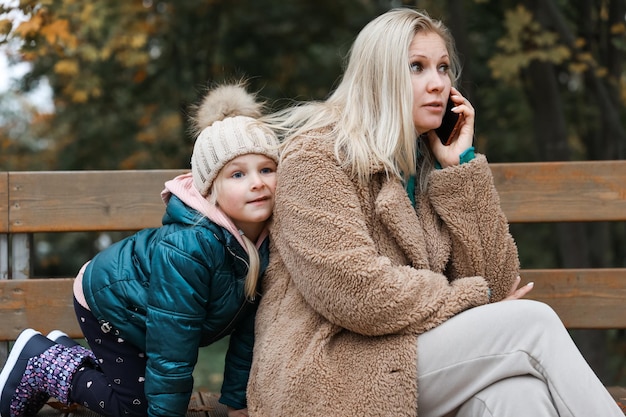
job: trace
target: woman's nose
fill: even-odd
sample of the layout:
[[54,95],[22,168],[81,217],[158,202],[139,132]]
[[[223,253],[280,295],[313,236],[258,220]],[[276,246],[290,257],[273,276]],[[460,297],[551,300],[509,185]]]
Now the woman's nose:
[[441,75],[435,72],[430,77],[428,81],[428,89],[431,91],[440,91],[444,89],[445,85],[445,81]]

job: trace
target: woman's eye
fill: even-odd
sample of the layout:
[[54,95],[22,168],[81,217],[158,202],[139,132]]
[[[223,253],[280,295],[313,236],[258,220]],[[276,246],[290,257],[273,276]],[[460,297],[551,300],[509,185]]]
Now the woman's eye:
[[439,67],[439,71],[442,73],[448,73],[449,69],[450,71],[450,66],[447,64],[441,64]]
[[241,178],[243,177],[243,173],[241,172],[236,172],[232,174],[231,177],[236,179]]
[[274,171],[273,169],[269,168],[262,168],[260,172],[264,174],[273,173]]
[[410,71],[415,73],[420,72],[423,68],[421,64],[416,62],[410,64]]

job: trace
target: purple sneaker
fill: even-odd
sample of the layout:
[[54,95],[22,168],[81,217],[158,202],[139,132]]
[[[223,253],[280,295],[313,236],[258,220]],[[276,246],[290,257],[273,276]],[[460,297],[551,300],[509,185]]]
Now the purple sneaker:
[[[38,410],[46,403],[50,396],[44,391],[38,391],[32,392],[29,396],[17,399],[17,390],[24,376],[29,360],[39,356],[56,344],[33,329],[26,329],[20,334],[15,343],[0,375],[0,417],[16,417],[24,415],[35,415]],[[15,401],[19,401],[22,412],[16,415],[11,415],[12,403]]]

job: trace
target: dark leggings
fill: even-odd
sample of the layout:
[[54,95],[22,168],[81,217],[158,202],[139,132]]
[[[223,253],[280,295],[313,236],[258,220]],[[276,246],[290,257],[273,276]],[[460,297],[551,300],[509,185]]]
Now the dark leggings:
[[70,396],[71,401],[80,404],[93,411],[106,416],[147,416],[147,402],[144,391],[144,385],[146,365],[146,355],[132,344],[125,341],[117,335],[117,331],[99,323],[92,312],[82,306],[74,298],[74,306],[77,318],[86,340],[97,359],[97,368],[87,367],[80,368],[73,378]]

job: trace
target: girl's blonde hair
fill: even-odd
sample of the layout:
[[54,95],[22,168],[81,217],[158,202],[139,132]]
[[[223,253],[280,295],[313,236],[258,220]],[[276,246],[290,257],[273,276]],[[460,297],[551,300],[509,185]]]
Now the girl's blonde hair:
[[[259,253],[254,243],[244,234],[241,235],[249,260],[242,259],[242,261],[246,263],[248,267],[248,271],[245,279],[244,292],[245,298],[252,301],[256,298],[257,292],[257,286],[259,278],[260,264],[260,258]],[[221,191],[221,182],[219,177],[213,182],[208,199],[211,204],[217,205],[217,201],[218,195]]]
[[318,134],[322,131],[327,135],[335,137],[335,152],[338,160],[363,182],[368,179],[372,165],[382,165],[388,174],[406,178],[417,173],[417,152],[424,158],[420,164],[420,188],[425,188],[426,174],[433,168],[433,159],[429,149],[417,136],[412,116],[413,96],[411,85],[408,50],[415,35],[419,33],[436,33],[444,40],[450,60],[450,76],[453,86],[458,79],[460,67],[452,36],[442,22],[432,19],[424,12],[406,8],[397,8],[389,11],[368,23],[361,31],[352,46],[348,57],[347,66],[339,85],[326,101],[301,104],[278,112],[268,118],[268,122],[284,137],[283,146],[287,146],[291,139],[312,131]]
[[[191,160],[193,181],[194,185],[203,197],[207,197],[210,204],[217,205],[217,196],[220,191],[219,173],[226,164],[239,156],[247,154],[259,154],[278,162],[278,154],[279,142],[273,131],[257,119],[262,115],[263,103],[257,101],[256,94],[247,91],[247,80],[218,85],[208,89],[199,105],[192,106],[191,111],[192,133],[197,136]],[[241,235],[249,260],[241,259],[249,265],[244,288],[246,298],[252,301],[255,297],[260,267],[260,257],[256,247],[247,236]]]

